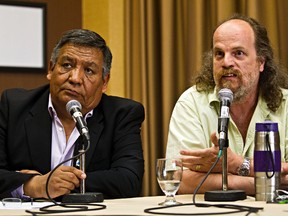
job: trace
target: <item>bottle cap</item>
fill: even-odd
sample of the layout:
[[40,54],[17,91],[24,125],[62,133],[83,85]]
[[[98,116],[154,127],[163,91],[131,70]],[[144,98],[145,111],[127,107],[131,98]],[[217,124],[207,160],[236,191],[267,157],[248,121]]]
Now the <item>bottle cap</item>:
[[262,123],[256,123],[256,132],[278,132],[278,123],[270,121],[266,121]]

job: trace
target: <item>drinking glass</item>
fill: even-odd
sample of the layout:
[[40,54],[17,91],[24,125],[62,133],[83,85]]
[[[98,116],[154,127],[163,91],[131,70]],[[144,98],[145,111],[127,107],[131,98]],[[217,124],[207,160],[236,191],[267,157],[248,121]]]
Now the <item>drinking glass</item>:
[[175,196],[175,195],[179,188],[182,177],[183,168],[181,159],[174,159],[160,158],[162,159],[157,159],[156,171],[157,179],[161,189],[164,193],[166,197],[165,201],[158,204],[163,206],[180,204],[182,203],[176,201]]

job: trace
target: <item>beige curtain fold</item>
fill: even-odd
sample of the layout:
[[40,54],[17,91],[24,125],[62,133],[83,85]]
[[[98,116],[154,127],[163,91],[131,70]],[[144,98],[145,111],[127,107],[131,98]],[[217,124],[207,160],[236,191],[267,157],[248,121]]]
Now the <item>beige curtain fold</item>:
[[165,152],[169,121],[174,105],[181,93],[190,86],[192,77],[196,75],[200,67],[203,52],[208,50],[211,46],[211,35],[218,22],[237,12],[253,17],[266,26],[268,30],[275,53],[287,68],[288,62],[288,20],[287,16],[288,6],[288,1],[284,0],[164,0],[125,0],[125,66],[126,96],[142,102],[145,107],[146,119],[142,127],[145,164],[145,173],[143,185],[143,195],[157,195],[162,194],[157,183],[155,171],[155,162],[158,157],[165,157]]

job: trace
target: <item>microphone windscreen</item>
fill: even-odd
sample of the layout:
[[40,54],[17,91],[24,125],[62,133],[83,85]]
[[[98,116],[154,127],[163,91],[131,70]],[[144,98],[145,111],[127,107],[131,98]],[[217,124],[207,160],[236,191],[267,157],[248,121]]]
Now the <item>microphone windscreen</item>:
[[76,100],[70,100],[66,105],[66,109],[68,113],[72,113],[71,112],[72,109],[77,108],[78,108],[80,112],[82,108],[81,103]]
[[222,99],[228,99],[230,102],[230,104],[233,100],[233,93],[230,89],[226,88],[224,88],[220,90],[218,94],[218,96],[221,102]]

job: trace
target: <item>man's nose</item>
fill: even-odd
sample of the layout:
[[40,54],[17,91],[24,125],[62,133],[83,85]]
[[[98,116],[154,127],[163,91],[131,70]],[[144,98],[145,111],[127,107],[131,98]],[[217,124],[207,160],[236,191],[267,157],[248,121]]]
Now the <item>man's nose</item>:
[[223,67],[228,68],[232,67],[233,65],[234,67],[234,62],[235,64],[233,56],[230,54],[225,54],[223,58]]
[[69,78],[70,81],[76,83],[82,83],[84,75],[84,72],[82,68],[78,67],[74,68],[74,69],[70,71]]

